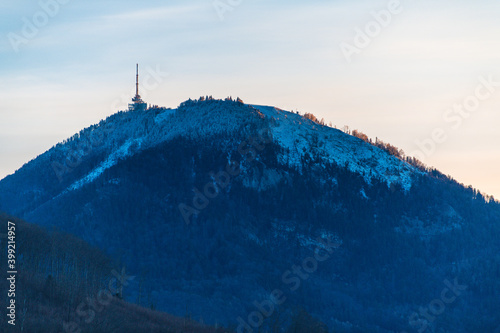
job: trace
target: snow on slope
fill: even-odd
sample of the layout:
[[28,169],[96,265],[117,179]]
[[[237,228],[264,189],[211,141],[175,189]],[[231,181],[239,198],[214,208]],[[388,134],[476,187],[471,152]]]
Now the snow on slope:
[[372,177],[378,177],[386,181],[389,185],[393,183],[400,183],[407,191],[411,186],[411,175],[420,172],[410,165],[378,148],[366,143],[360,139],[346,134],[336,129],[320,125],[309,120],[298,114],[281,110],[274,107],[253,105],[267,117],[275,119],[275,125],[272,129],[274,140],[284,147],[288,148],[291,153],[287,156],[282,156],[291,164],[300,166],[301,157],[305,154],[314,151],[328,161],[342,166],[347,164],[350,171],[364,175],[365,180],[369,182]]
[[388,185],[399,182],[406,189],[411,188],[411,175],[420,172],[408,164],[357,138],[346,134],[338,130],[317,124],[298,114],[267,106],[255,106],[219,101],[211,102],[195,102],[183,107],[156,112],[148,111],[139,113],[135,112],[125,112],[108,118],[106,125],[115,129],[107,140],[106,157],[99,166],[69,186],[66,190],[75,190],[94,180],[120,160],[144,150],[170,140],[178,136],[202,139],[217,133],[234,133],[241,130],[242,124],[262,124],[262,118],[269,120],[274,139],[279,144],[288,149],[290,153],[285,156],[280,156],[282,162],[292,164],[299,167],[301,159],[305,154],[318,155],[325,160],[342,166],[347,164],[350,171],[364,175],[368,182],[374,177],[378,177],[386,181]]
[[110,154],[108,158],[97,167],[84,177],[70,186],[69,185],[68,190],[75,190],[81,188],[84,184],[90,183],[96,179],[106,170],[110,168],[116,164],[120,160],[124,159],[129,156],[134,155],[130,148],[136,143],[138,150],[141,146],[142,138],[137,139],[130,139],[115,151]]
[[[68,187],[66,191],[76,190],[93,181],[105,171],[113,166],[120,160],[133,155],[141,151],[158,145],[179,136],[194,139],[203,139],[213,134],[224,133],[230,135],[240,130],[242,124],[257,123],[263,116],[258,114],[257,110],[247,105],[233,102],[212,101],[204,103],[194,102],[178,109],[164,109],[157,112],[150,110],[143,112],[126,112],[118,113],[110,117],[100,126],[92,131],[108,132],[104,145],[95,151],[105,151],[107,158],[101,162],[99,166],[94,169]],[[86,141],[79,137],[73,142],[62,145],[61,149],[66,150],[66,155],[70,155],[67,151],[73,151],[72,155],[82,158],[87,157],[82,148],[76,148],[82,146],[81,141]],[[131,145],[135,149],[129,151]],[[101,133],[95,136],[105,135]]]

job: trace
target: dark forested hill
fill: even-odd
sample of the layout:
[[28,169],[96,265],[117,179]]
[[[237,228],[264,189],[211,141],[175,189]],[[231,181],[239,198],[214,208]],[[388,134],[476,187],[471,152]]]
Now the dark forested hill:
[[255,332],[280,327],[296,332],[324,332],[326,327],[335,332],[492,332],[500,323],[500,242],[500,205],[471,187],[466,187],[434,170],[409,165],[405,158],[358,138],[320,124],[312,118],[270,107],[252,106],[236,102],[205,99],[185,102],[177,110],[151,109],[145,112],[121,112],[61,143],[0,182],[0,209],[44,226],[53,226],[81,237],[124,264],[135,277],[124,296],[129,301],[206,322],[232,325],[241,332]]
[[[7,311],[11,316],[3,315],[0,319],[1,332],[57,333],[64,332],[159,332],[170,333],[190,332],[209,333],[223,333],[227,330],[211,328],[187,318],[180,318],[142,307],[123,301],[121,296],[126,295],[128,284],[136,278],[128,273],[124,267],[113,267],[111,260],[100,251],[74,236],[55,231],[48,231],[41,227],[27,223],[19,219],[0,213],[0,229],[6,232],[1,234],[0,243],[2,248],[1,255],[0,289],[6,293],[0,299],[0,306],[4,309],[11,307],[11,299],[15,301],[15,311]],[[8,280],[12,275],[8,273],[7,261],[6,244],[10,239],[15,251],[13,258],[16,268],[15,280]]]

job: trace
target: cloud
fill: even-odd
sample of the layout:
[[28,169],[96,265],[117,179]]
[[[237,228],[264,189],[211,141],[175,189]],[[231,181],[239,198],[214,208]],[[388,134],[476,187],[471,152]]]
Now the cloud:
[[201,11],[205,11],[211,7],[206,4],[198,4],[194,5],[190,5],[167,6],[152,8],[147,8],[139,10],[131,10],[124,12],[115,14],[111,14],[102,16],[102,19],[112,21],[120,20],[133,21],[141,21],[148,22],[154,20],[179,19],[179,15],[184,15],[194,13],[198,13]]

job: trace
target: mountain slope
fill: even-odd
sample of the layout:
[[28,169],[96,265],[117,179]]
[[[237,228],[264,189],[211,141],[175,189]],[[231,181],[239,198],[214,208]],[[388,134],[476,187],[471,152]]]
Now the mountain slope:
[[[110,260],[99,250],[90,246],[76,237],[42,228],[0,212],[0,230],[7,230],[8,222],[10,227],[14,226],[15,236],[17,272],[14,297],[16,308],[15,317],[1,316],[0,321],[0,331],[5,332],[94,332],[177,332],[222,333],[227,331],[206,326],[186,318],[179,318],[131,304],[111,295],[111,291],[125,288],[134,277],[127,274],[125,270],[114,269]],[[5,291],[13,288],[7,282],[6,251],[1,251],[0,258],[2,265],[0,288]],[[3,309],[7,308],[7,297],[1,297],[0,304]],[[6,249],[7,238],[1,237],[0,242],[1,249]],[[11,320],[15,325],[7,324]]]
[[30,210],[29,205],[36,206],[67,190],[75,189],[93,180],[119,160],[180,136],[195,139],[218,135],[230,136],[239,132],[247,133],[256,129],[269,129],[283,147],[290,150],[287,156],[290,165],[298,165],[302,156],[314,154],[323,159],[342,165],[348,162],[350,171],[362,174],[367,178],[376,177],[385,179],[388,183],[399,182],[407,189],[411,186],[411,175],[415,169],[381,150],[335,129],[319,125],[296,114],[269,107],[254,107],[235,102],[210,100],[202,102],[187,101],[176,110],[158,109],[145,113],[121,112],[110,117],[105,121],[81,131],[65,142],[54,147],[16,172],[16,177],[8,176],[2,181],[5,186],[23,188],[24,192],[1,196],[1,202],[15,214],[21,215]]
[[406,189],[411,188],[411,174],[419,173],[415,168],[389,155],[384,151],[364,142],[357,138],[326,126],[315,123],[298,114],[285,111],[273,107],[253,106],[273,121],[272,132],[273,137],[280,145],[289,150],[287,156],[289,164],[299,165],[304,154],[318,155],[322,159],[342,166],[347,164],[350,171],[363,175],[368,182],[373,177],[384,179],[388,184],[399,183]]
[[[271,327],[279,318],[286,328],[295,309],[300,306],[338,332],[391,332],[422,328],[425,320],[429,328],[453,332],[491,331],[498,321],[500,304],[491,291],[498,287],[499,247],[495,237],[499,235],[500,208],[496,202],[486,200],[474,189],[464,187],[436,171],[423,172],[380,149],[335,129],[320,125],[300,115],[275,108],[208,99],[184,102],[177,110],[151,109],[146,112],[121,112],[50,150],[0,182],[0,208],[42,225],[53,225],[79,236],[125,262],[140,282],[131,283],[129,299],[179,315],[189,314],[206,322],[243,325],[275,289],[282,291],[287,300],[262,321],[263,327]],[[413,313],[436,298],[443,287],[443,281],[456,279],[468,289],[437,318],[416,321]],[[326,251],[327,259],[308,267],[315,255]]]

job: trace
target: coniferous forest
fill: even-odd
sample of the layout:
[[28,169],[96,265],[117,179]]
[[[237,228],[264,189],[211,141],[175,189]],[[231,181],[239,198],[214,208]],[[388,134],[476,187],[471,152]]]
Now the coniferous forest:
[[[82,326],[82,332],[134,331],[133,321],[115,319],[139,316],[150,332],[170,332],[165,327],[172,324],[172,332],[231,330],[245,332],[493,332],[500,323],[500,277],[500,203],[471,187],[466,187],[436,170],[412,163],[391,146],[344,133],[300,114],[249,106],[240,101],[207,99],[184,102],[177,110],[157,109],[143,113],[121,112],[56,146],[0,182],[0,209],[37,225],[19,221],[20,291],[19,298],[27,312],[17,319],[32,333],[39,327],[62,330],[62,322],[89,319],[74,312],[81,301],[98,294],[122,267],[134,278],[111,295],[109,308],[87,326]],[[300,132],[286,143],[279,133],[290,121]],[[359,151],[370,153],[373,159],[347,155]],[[408,169],[410,181],[403,180]]]

